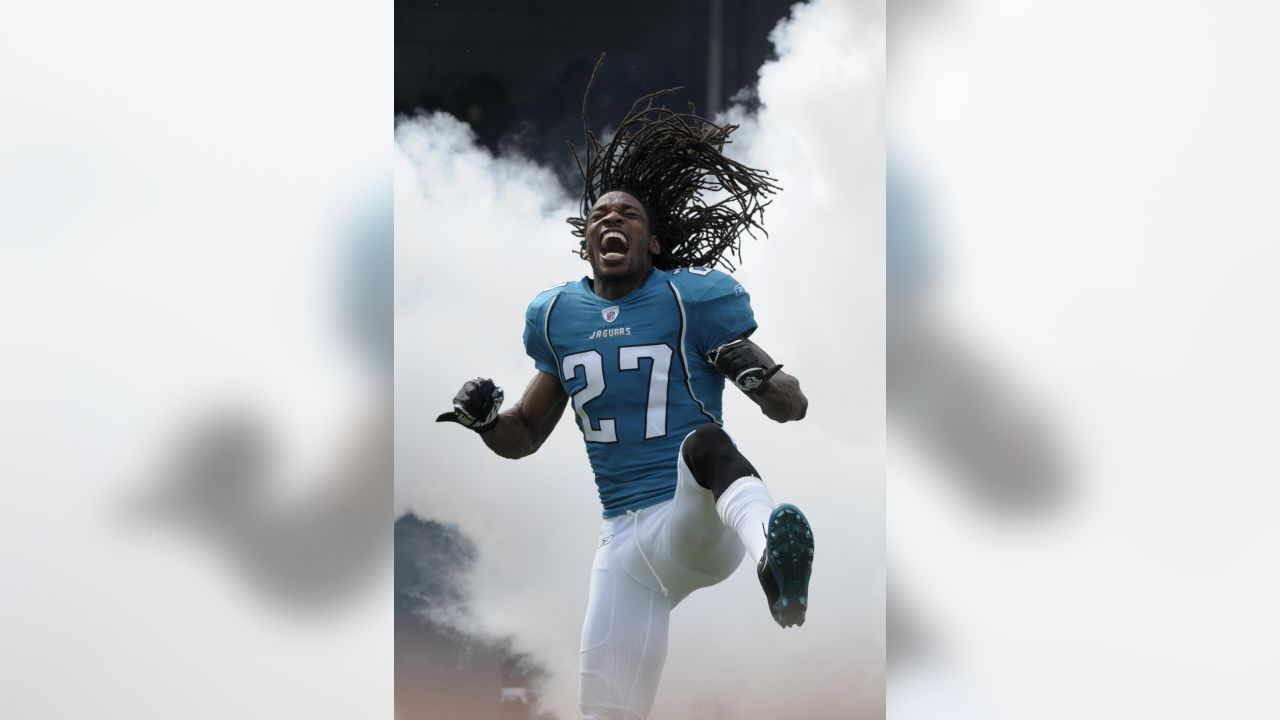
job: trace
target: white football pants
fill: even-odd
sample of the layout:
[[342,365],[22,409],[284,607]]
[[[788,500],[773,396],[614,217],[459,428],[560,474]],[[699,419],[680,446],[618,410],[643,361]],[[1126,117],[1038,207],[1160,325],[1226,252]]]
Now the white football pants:
[[747,553],[737,534],[720,520],[711,491],[698,485],[679,453],[677,488],[672,500],[604,520],[591,573],[588,606],[581,637],[579,703],[585,720],[644,720],[654,702],[667,650],[669,614],[673,607],[693,591],[726,580]]

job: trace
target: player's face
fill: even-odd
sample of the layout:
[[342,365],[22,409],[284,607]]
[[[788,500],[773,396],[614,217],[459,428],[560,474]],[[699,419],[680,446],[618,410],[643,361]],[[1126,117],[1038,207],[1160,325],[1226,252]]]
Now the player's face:
[[588,212],[586,230],[586,250],[595,278],[614,281],[644,277],[652,267],[652,258],[660,249],[657,237],[651,234],[645,208],[635,197],[623,191],[614,191],[602,195]]

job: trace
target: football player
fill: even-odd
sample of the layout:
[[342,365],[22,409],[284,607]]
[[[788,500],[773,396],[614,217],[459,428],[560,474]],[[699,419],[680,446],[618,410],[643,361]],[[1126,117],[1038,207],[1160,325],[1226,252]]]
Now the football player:
[[[665,91],[638,100],[607,146],[589,132],[582,217],[570,218],[592,275],[541,291],[528,306],[523,341],[537,371],[514,408],[500,412],[504,391],[483,377],[465,383],[440,421],[456,422],[474,431],[497,455],[516,459],[538,451],[569,405],[583,434],[603,510],[603,522],[590,578],[589,602],[581,639],[579,704],[589,720],[644,720],[652,706],[666,653],[669,612],[689,593],[725,580],[740,563],[745,550],[753,561],[773,619],[783,627],[804,624],[814,544],[808,520],[793,504],[776,505],[758,473],[721,426],[722,393],[726,378],[775,422],[802,420],[808,403],[796,380],[751,338],[756,326],[747,291],[731,275],[711,268],[737,249],[739,234],[759,228],[767,196],[778,189],[767,175],[725,157],[722,147],[735,126],[718,126],[691,113],[678,114],[655,105]],[[729,200],[707,204],[700,197],[707,190],[727,192]]]

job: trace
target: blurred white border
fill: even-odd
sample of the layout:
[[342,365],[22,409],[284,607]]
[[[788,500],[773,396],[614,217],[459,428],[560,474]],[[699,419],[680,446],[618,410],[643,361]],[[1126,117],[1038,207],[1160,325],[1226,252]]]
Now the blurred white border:
[[[349,2],[98,3],[12,1],[0,8],[0,253],[0,358],[0,474],[9,492],[0,543],[4,574],[0,714],[9,717],[388,717],[392,706],[389,462],[379,469],[378,435],[389,437],[389,392],[349,324],[351,256],[362,239],[361,219],[381,191],[389,212],[392,111],[392,2]],[[320,563],[352,537],[340,518],[316,529],[312,510],[362,482],[385,497],[385,549],[364,556],[368,569],[329,588],[273,585],[254,564],[279,551]],[[204,492],[226,499],[220,441],[240,449],[244,468],[261,470],[263,495],[220,516],[160,518],[155,500],[195,477],[178,461],[193,440],[208,444]],[[228,435],[200,434],[218,427],[257,428]],[[300,525],[261,522],[267,516],[295,518]]]
[[993,519],[970,505],[948,480],[950,472],[896,434],[890,444],[889,542],[895,589],[903,589],[932,644],[927,659],[891,666],[890,717],[940,717],[928,707],[947,706],[951,717],[1274,717],[1280,710],[1273,677],[1280,664],[1274,608],[1280,605],[1275,523],[1280,463],[1275,437],[1280,345],[1275,336],[1280,229],[1277,220],[1280,101],[1273,88],[1280,57],[1270,31],[1280,18],[1276,7],[1255,3],[1031,3],[969,1],[900,3],[891,8],[890,134],[914,166],[937,247],[934,299],[949,327],[988,354],[1000,377],[1034,395],[1055,423],[1074,469],[1071,501],[1039,518]]

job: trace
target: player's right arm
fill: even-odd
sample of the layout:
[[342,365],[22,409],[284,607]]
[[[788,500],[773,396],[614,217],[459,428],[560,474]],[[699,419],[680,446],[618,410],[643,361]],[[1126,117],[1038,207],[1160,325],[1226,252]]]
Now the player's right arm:
[[563,413],[568,401],[568,397],[556,373],[558,361],[549,336],[549,315],[559,293],[569,283],[561,283],[539,293],[528,306],[525,315],[524,345],[537,370],[519,402],[509,410],[499,413],[503,400],[503,391],[486,378],[477,378],[466,383],[453,401],[453,412],[442,414],[437,421],[453,421],[479,433],[487,446],[499,456],[514,459],[524,457],[537,451],[553,430]]
[[515,459],[527,456],[537,451],[553,431],[567,405],[568,397],[558,379],[551,375],[538,371],[526,388],[523,396],[510,410],[500,413],[492,430],[481,435],[484,442],[495,453],[506,458]]
[[554,429],[567,404],[568,397],[559,381],[554,376],[538,371],[514,407],[504,412],[498,412],[503,400],[503,391],[485,377],[466,382],[453,400],[454,410],[438,416],[437,422],[455,422],[478,433],[489,448],[500,456],[513,459],[524,457],[537,451]]

